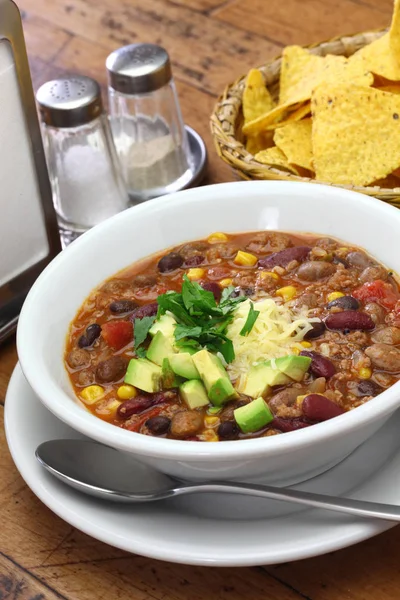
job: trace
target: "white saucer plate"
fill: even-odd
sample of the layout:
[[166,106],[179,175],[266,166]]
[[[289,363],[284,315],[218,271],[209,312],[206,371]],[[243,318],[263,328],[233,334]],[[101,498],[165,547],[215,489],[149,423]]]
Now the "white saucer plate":
[[[56,438],[79,438],[83,437],[53,416],[40,402],[26,381],[18,364],[8,387],[5,411],[5,425],[8,444],[16,466],[27,484],[40,500],[62,519],[94,538],[124,550],[157,559],[186,564],[217,566],[247,566],[274,564],[308,558],[350,546],[380,533],[394,526],[393,522],[358,518],[320,510],[301,510],[287,503],[279,503],[245,497],[216,494],[200,495],[145,505],[121,505],[97,500],[79,493],[52,477],[37,463],[34,455],[36,447],[42,442]],[[350,497],[386,503],[400,504],[400,414],[399,410],[373,437],[339,465],[324,474],[297,486],[300,489],[329,494],[345,494]]]

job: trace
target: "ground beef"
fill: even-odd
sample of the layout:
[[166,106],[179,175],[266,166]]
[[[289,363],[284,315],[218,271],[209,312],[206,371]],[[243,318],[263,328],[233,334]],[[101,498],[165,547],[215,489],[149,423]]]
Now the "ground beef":
[[293,246],[293,244],[289,236],[283,233],[271,232],[260,232],[259,234],[255,235],[252,241],[246,246],[246,250],[257,254],[274,253]]

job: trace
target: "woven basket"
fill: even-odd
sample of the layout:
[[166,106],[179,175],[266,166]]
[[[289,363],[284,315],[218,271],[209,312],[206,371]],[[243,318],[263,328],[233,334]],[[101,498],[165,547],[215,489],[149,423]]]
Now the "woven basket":
[[[247,74],[243,76],[228,86],[218,101],[211,118],[211,130],[218,155],[239,174],[242,179],[301,181],[305,181],[313,183],[327,183],[313,179],[297,176],[280,169],[259,163],[246,149],[243,143],[244,137],[242,133],[243,116],[242,111],[242,97]],[[330,54],[350,56],[358,50],[383,35],[384,31],[377,32],[367,32],[350,36],[339,37],[317,45],[307,46],[312,53],[322,56]],[[392,188],[383,188],[376,186],[363,187],[328,183],[333,185],[373,196],[400,208],[400,187]],[[281,58],[277,57],[267,64],[258,68],[264,76],[266,84],[274,100],[278,99]]]

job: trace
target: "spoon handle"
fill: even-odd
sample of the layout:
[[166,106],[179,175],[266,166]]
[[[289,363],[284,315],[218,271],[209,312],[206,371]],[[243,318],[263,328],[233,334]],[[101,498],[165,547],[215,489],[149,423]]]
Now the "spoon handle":
[[300,491],[287,488],[279,488],[255,484],[215,482],[216,483],[207,483],[185,484],[180,487],[175,488],[175,494],[187,494],[204,491],[205,492],[214,492],[233,493],[296,503],[309,506],[370,518],[376,518],[395,521],[400,521],[400,506],[332,496]]

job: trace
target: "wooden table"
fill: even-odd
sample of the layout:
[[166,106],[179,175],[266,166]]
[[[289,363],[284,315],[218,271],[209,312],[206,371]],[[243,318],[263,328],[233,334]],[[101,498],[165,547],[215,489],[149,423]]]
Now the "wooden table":
[[[105,93],[105,59],[109,52],[122,45],[142,41],[164,44],[171,56],[184,118],[205,137],[210,155],[209,182],[229,181],[233,178],[232,172],[215,156],[209,134],[208,119],[218,95],[226,84],[249,69],[278,54],[284,44],[305,44],[342,34],[386,26],[390,20],[392,0],[222,0],[20,0],[26,39],[35,90],[44,81],[67,72],[77,72],[94,77],[101,83]],[[0,460],[0,599],[38,600],[64,598],[75,600],[127,599],[148,600],[278,599],[283,600],[398,600],[400,596],[400,528],[395,529],[354,547],[321,557],[285,565],[239,569],[212,569],[180,566],[131,555],[93,540],[62,521],[41,504],[24,483],[14,467],[1,432],[3,449]],[[0,403],[4,402],[7,383],[17,359],[14,339],[0,349]]]

